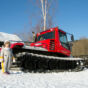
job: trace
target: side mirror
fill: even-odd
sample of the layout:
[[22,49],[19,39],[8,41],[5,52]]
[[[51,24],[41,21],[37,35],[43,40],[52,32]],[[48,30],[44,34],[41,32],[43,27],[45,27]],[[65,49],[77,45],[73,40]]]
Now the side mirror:
[[74,37],[75,36],[71,35],[71,41],[74,41]]

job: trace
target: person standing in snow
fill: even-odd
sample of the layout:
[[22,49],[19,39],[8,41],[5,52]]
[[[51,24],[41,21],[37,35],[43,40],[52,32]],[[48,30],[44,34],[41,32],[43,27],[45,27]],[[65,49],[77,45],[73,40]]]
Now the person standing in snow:
[[32,32],[33,36],[33,42],[35,42],[35,38],[36,36],[35,32]]
[[10,41],[5,41],[4,44],[3,48],[2,46],[1,55],[1,62],[2,72],[6,74],[9,74],[9,72],[11,65],[13,57],[12,49],[10,47]]

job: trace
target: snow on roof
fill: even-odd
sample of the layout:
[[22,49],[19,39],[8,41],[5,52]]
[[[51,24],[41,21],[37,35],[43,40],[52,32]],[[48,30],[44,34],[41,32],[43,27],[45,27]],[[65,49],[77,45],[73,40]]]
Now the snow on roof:
[[10,34],[2,32],[0,32],[0,41],[12,40],[13,41],[22,41],[18,36],[14,34]]

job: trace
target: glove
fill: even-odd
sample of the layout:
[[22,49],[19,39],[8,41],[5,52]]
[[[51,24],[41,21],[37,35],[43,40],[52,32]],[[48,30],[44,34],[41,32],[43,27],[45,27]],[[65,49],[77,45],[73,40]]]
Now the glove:
[[13,61],[15,64],[16,60],[13,56]]
[[14,64],[16,61],[14,58],[13,60]]
[[0,59],[1,64],[3,61],[3,59]]

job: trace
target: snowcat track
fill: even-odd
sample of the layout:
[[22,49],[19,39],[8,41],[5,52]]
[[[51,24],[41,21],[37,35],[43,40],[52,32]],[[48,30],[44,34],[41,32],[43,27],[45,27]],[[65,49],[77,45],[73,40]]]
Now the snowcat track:
[[83,70],[83,61],[79,60],[71,60],[73,61],[69,60],[61,60],[60,57],[50,56],[38,54],[26,52],[23,52],[16,54],[17,59],[16,63],[17,67],[20,67],[22,71],[27,72],[54,72],[52,71],[56,72],[69,71],[77,71],[75,72]]

